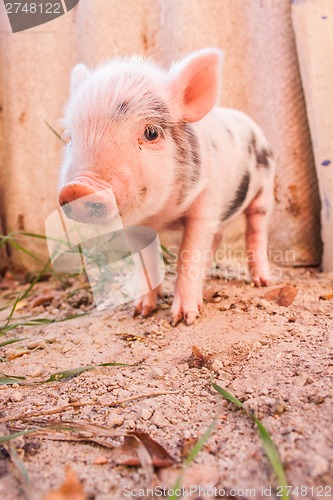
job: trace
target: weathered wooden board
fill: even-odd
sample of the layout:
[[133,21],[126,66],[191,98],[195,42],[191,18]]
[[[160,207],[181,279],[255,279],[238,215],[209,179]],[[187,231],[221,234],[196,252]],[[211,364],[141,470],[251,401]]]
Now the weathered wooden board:
[[332,0],[292,0],[292,16],[301,73],[312,140],[322,205],[321,210],[322,237],[324,246],[322,266],[324,271],[333,271],[333,4]]

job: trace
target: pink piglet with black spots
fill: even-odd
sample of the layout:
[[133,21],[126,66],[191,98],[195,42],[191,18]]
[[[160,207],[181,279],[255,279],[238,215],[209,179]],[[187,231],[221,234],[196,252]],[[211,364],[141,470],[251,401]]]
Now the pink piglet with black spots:
[[[275,167],[271,149],[262,131],[254,121],[241,112],[216,106],[219,94],[222,52],[211,47],[194,53],[175,63],[166,71],[150,60],[139,58],[116,58],[91,70],[79,63],[72,71],[70,97],[66,108],[64,121],[70,140],[65,150],[59,185],[59,202],[67,216],[79,221],[86,221],[102,224],[109,221],[114,210],[106,192],[112,188],[124,226],[149,226],[157,230],[164,228],[177,229],[184,228],[177,264],[177,276],[170,320],[174,326],[183,319],[190,326],[201,312],[203,283],[209,265],[212,248],[217,248],[224,225],[243,211],[247,219],[246,239],[250,274],[255,286],[267,285],[270,275],[267,253],[267,234],[269,218],[273,208]],[[157,308],[158,288],[136,300],[133,313],[147,316]],[[71,213],[69,203],[91,194],[93,202],[78,204],[75,213]]]

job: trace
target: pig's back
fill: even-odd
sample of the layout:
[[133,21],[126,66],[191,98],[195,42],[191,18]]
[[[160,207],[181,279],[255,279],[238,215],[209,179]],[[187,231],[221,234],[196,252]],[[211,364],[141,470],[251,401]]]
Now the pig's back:
[[[194,125],[201,140],[201,146],[206,158],[205,171],[206,169],[207,189],[211,202],[219,211],[218,215],[221,224],[240,213],[255,196],[264,185],[271,181],[274,174],[274,164],[271,151],[267,141],[259,126],[248,116],[238,110],[216,107],[202,120]],[[259,163],[263,157],[264,164]]]

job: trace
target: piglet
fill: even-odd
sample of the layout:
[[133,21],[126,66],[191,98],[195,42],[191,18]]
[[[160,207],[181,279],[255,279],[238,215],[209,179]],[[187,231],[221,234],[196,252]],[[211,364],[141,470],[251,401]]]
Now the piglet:
[[[272,152],[259,126],[247,116],[239,111],[216,107],[219,91],[222,54],[218,49],[208,48],[194,53],[175,63],[166,71],[151,61],[139,58],[116,58],[91,70],[81,63],[72,70],[70,97],[66,108],[64,122],[69,141],[66,147],[60,176],[59,203],[68,216],[78,221],[102,224],[110,221],[115,208],[108,196],[108,190],[112,189],[124,226],[149,226],[157,230],[164,228],[183,229],[183,237],[179,252],[175,290],[171,313],[171,321],[174,326],[183,318],[188,325],[192,324],[201,311],[203,282],[210,263],[212,248],[218,248],[223,225],[244,211],[247,220],[246,239],[250,274],[255,286],[267,285],[270,275],[267,253],[267,227],[273,204],[274,164]],[[135,302],[134,313],[146,316],[156,309],[158,290],[154,289]],[[76,213],[70,213],[69,202],[78,200]],[[85,195],[89,195],[90,203],[84,203]]]

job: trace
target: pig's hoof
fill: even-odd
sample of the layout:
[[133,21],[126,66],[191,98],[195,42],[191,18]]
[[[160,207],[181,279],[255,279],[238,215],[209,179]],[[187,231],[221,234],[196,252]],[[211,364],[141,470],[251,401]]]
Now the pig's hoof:
[[185,313],[184,317],[185,321],[188,326],[193,324],[198,316],[199,316],[199,312],[197,311],[189,311]]
[[175,326],[182,320],[183,316],[182,312],[173,312],[172,314],[171,312],[171,317],[170,322],[172,326]]
[[184,320],[187,326],[191,325],[195,322],[196,318],[200,315],[198,311],[187,311],[183,316],[183,312],[175,312],[171,313],[171,318],[170,322],[172,326],[176,326],[183,318],[184,317]]
[[267,286],[270,284],[271,280],[271,275],[269,266],[268,262],[265,264],[259,264],[259,262],[256,266],[255,263],[250,264],[249,267],[250,276],[253,283],[255,287]]
[[159,291],[158,289],[155,289],[135,300],[134,308],[132,313],[133,317],[140,315],[143,317],[147,317],[157,310],[157,298]]
[[144,318],[149,316],[154,313],[157,309],[157,305],[151,306],[152,305],[147,305],[142,308],[141,316]]
[[141,317],[145,318],[149,316],[158,309],[156,305],[142,305],[142,303],[139,304],[135,305],[134,310],[133,308],[132,316],[135,317],[139,315],[141,315]]
[[256,287],[269,286],[271,280],[270,277],[267,277],[260,276],[253,278],[253,282]]

